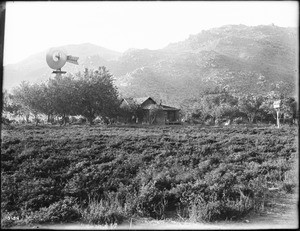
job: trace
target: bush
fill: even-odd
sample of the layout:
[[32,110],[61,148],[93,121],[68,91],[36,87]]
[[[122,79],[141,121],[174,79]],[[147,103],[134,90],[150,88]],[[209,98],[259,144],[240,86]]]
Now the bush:
[[248,121],[247,121],[242,117],[238,117],[233,119],[233,124],[239,124],[248,123]]
[[[297,166],[293,167],[293,162],[297,157],[295,139],[298,130],[288,126],[280,129],[242,126],[226,127],[175,126],[153,127],[88,127],[79,125],[62,128],[57,126],[51,127],[21,126],[4,133],[1,148],[1,208],[3,213],[14,212],[25,214],[19,217],[30,222],[71,221],[81,218],[84,222],[101,224],[110,223],[119,223],[128,217],[135,215],[163,219],[176,210],[184,217],[194,220],[210,221],[215,220],[234,219],[252,210],[261,212],[269,198],[268,188],[278,188],[286,192],[293,192],[298,182],[296,171]],[[7,218],[2,222],[12,222]]]
[[138,211],[139,215],[144,216],[148,216],[159,219],[163,218],[167,201],[165,197],[165,190],[160,190],[154,186],[152,182],[151,181],[148,185],[142,186],[139,193],[138,202]]
[[222,210],[221,203],[218,201],[213,201],[215,202],[201,203],[193,203],[190,208],[189,211],[189,217],[190,221],[194,222],[213,221],[217,220],[220,217],[221,213],[221,208]]
[[87,207],[86,208],[81,210],[82,221],[93,224],[120,224],[125,218],[125,213],[124,209],[119,202],[115,196],[110,195],[110,196],[105,199],[100,199],[100,201],[93,199],[90,200]]
[[79,220],[81,216],[80,211],[75,199],[73,198],[65,198],[64,200],[54,203],[48,207],[44,207],[42,208],[38,211],[29,213],[28,215],[25,215],[27,223],[37,223],[58,222],[67,222]]
[[284,182],[282,186],[282,188],[285,192],[290,194],[295,193],[296,185],[293,183],[288,183]]

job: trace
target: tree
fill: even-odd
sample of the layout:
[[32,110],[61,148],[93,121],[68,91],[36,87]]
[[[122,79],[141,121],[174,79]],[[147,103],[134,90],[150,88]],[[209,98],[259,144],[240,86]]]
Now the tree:
[[238,103],[239,110],[244,113],[247,117],[250,123],[253,123],[254,120],[258,114],[262,112],[261,106],[264,100],[264,99],[262,96],[258,95],[246,94],[248,95],[244,95],[240,96]]
[[214,116],[215,114],[216,119],[226,119],[231,121],[235,118],[239,116],[240,114],[239,107],[238,109],[237,105],[231,105],[227,103],[224,103],[216,107]]
[[18,115],[21,108],[21,105],[16,103],[14,99],[14,95],[7,92],[7,90],[4,90],[3,94],[2,92],[3,97],[2,112],[3,113],[9,113],[15,115],[15,116]]
[[36,91],[36,86],[31,85],[27,82],[22,82],[17,88],[13,89],[13,97],[15,101],[16,104],[21,105],[21,107],[20,111],[22,115],[25,115],[27,123],[28,121],[29,123],[29,117],[31,113],[37,118],[38,110],[38,106],[37,99],[38,95]]
[[200,107],[199,109],[198,107],[198,113],[201,114],[202,120],[204,121],[208,118],[212,118],[214,122],[215,121],[224,118],[232,120],[235,117],[239,115],[239,110],[237,106],[238,102],[238,99],[234,96],[225,91],[223,92],[218,93],[204,95],[201,100]]
[[51,99],[51,97],[48,86],[44,83],[39,84],[35,83],[36,84],[30,84],[27,82],[23,82],[21,85],[13,90],[14,94],[13,97],[15,100],[17,104],[21,105],[21,110],[25,115],[26,113],[26,119],[28,123],[29,114],[31,113],[34,115],[36,123],[40,122],[39,121],[38,116],[40,114],[44,114],[49,116],[49,114],[53,113],[53,107]]
[[[51,117],[54,115],[61,116],[64,123],[65,123],[69,115],[81,115],[86,117],[91,125],[95,117],[99,115],[110,118],[118,115],[119,103],[117,90],[113,83],[112,75],[107,71],[105,67],[99,67],[99,69],[95,71],[91,70],[86,70],[83,74],[79,73],[76,76],[66,75],[67,76],[57,75],[53,78],[49,79],[47,83],[35,84],[29,84],[28,82],[24,82],[18,87],[13,90],[13,97],[18,105],[21,105],[22,109],[33,114],[37,122],[39,122],[37,116],[39,113],[48,115],[48,122],[50,122]],[[29,114],[27,114],[26,118],[28,122]]]
[[112,118],[118,115],[118,111],[119,105],[118,94],[117,90],[113,83],[113,79],[112,76],[105,67],[99,67],[98,70],[90,70],[86,69],[82,76],[81,72],[77,74],[77,79],[75,87],[76,91],[76,95],[73,99],[74,103],[74,113],[85,116],[91,125],[93,121],[97,116]]
[[78,93],[79,95],[78,88],[78,81],[73,76],[69,75],[64,76],[60,75],[56,75],[53,79],[49,79],[47,87],[44,89],[47,96],[47,98],[44,103],[48,110],[47,109],[48,121],[52,115],[56,115],[62,117],[63,123],[66,123],[66,120],[69,115],[76,115],[77,98],[79,98]]
[[291,124],[297,122],[295,121],[297,118],[297,104],[296,100],[292,97],[287,97],[282,100],[282,104],[280,110],[282,112],[283,116],[283,122],[289,122]]

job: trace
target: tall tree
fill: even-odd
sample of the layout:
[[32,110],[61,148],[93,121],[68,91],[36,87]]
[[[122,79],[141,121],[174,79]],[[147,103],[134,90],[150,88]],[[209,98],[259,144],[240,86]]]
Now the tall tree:
[[36,101],[36,97],[37,95],[35,91],[36,90],[34,86],[30,85],[29,82],[25,82],[23,81],[18,87],[13,89],[13,98],[15,103],[19,105],[21,105],[21,113],[26,116],[26,121],[29,122],[29,117],[31,113],[35,116],[36,119],[38,112],[38,105]]
[[81,73],[77,74],[76,90],[77,92],[75,99],[74,98],[75,104],[74,109],[76,113],[82,115],[86,117],[90,124],[93,124],[93,120],[98,116],[109,117],[109,118],[117,116],[119,106],[118,93],[116,88],[113,82],[113,77],[105,67],[100,67],[96,70],[90,70],[86,69],[82,75]]
[[14,95],[7,92],[7,90],[3,90],[5,91],[2,94],[3,98],[2,96],[3,101],[2,108],[2,115],[5,114],[9,113],[14,115],[15,116],[19,114],[20,113],[21,105],[16,103],[14,99]]
[[253,123],[254,120],[262,111],[261,107],[264,100],[264,98],[263,97],[259,95],[247,94],[248,95],[244,95],[240,96],[238,103],[239,109],[241,112],[245,113],[250,123]]
[[292,97],[287,97],[282,100],[282,105],[280,109],[283,115],[283,122],[295,123],[297,118],[297,104],[296,100]]
[[77,104],[76,98],[78,98],[77,79],[70,75],[63,76],[61,75],[56,75],[53,79],[49,79],[47,87],[45,90],[47,95],[48,95],[47,104],[49,111],[48,117],[51,117],[52,113],[63,118],[61,119],[65,122],[67,117],[70,115],[76,115],[76,111],[75,108]]

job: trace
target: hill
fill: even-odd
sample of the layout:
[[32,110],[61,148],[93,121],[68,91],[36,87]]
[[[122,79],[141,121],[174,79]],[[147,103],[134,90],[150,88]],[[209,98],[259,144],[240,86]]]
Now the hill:
[[[4,67],[4,87],[9,89],[18,85],[23,81],[27,81],[31,82],[42,81],[47,80],[51,75],[52,71],[48,66],[46,62],[46,56],[47,50],[44,51],[31,56],[30,56],[24,60],[15,64],[10,64]],[[67,63],[62,70],[75,73],[84,70],[85,66],[89,67],[89,62],[93,57],[97,57],[100,63],[104,61],[109,61],[117,59],[121,54],[121,53],[88,43],[82,44],[61,46],[56,48],[62,49],[71,55],[79,57],[79,66]]]
[[[276,89],[294,95],[298,70],[297,59],[297,28],[284,28],[272,25],[251,26],[239,25],[228,25],[208,30],[204,30],[197,34],[189,36],[186,40],[171,44],[160,50],[136,49],[128,50],[122,54],[90,44],[71,45],[63,47],[71,54],[79,56],[79,66],[68,64],[63,68],[67,71],[74,72],[82,70],[86,67],[91,68],[96,68],[100,66],[106,66],[115,77],[116,84],[121,94],[127,97],[141,97],[149,94],[155,98],[163,99],[164,103],[179,106],[184,99],[195,98],[199,97],[204,90],[217,88],[226,88],[232,92],[255,93],[267,92]],[[34,81],[47,79],[52,71],[46,65],[44,52],[31,57],[18,64],[5,66],[5,87],[16,85],[22,80]]]
[[[295,83],[298,67],[296,62],[297,58],[297,43],[296,30],[293,28],[284,28],[273,26],[262,26],[250,27],[242,25],[230,25],[205,31],[196,35],[192,35],[184,41],[172,44],[158,51],[141,50],[138,52],[132,52],[126,56],[131,55],[131,60],[137,60],[141,67],[118,78],[118,83],[120,90],[126,94],[163,96],[167,99],[173,99],[173,103],[178,103],[184,98],[198,97],[206,88],[225,87],[234,92],[257,93],[269,91],[280,87],[282,91],[288,92],[293,94],[295,90]],[[142,86],[139,82],[143,82]]]

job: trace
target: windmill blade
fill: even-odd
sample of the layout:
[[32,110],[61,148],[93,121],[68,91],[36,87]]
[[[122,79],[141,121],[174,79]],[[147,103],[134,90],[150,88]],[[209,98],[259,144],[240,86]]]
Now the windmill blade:
[[74,64],[79,65],[77,61],[80,58],[78,57],[73,56],[69,55],[66,55],[66,51],[65,53],[64,50],[55,48],[52,48],[47,52],[46,57],[46,61],[49,67],[57,71],[52,72],[54,73],[66,73],[60,70],[65,64],[67,62]]
[[67,55],[63,52],[59,50],[53,49],[51,49],[47,52],[46,57],[46,61],[49,67],[56,70],[61,69],[65,64],[67,60]]
[[77,61],[79,58],[80,57],[76,57],[74,56],[69,55],[68,54],[67,59],[66,61],[70,63],[72,63],[78,65],[79,65]]

